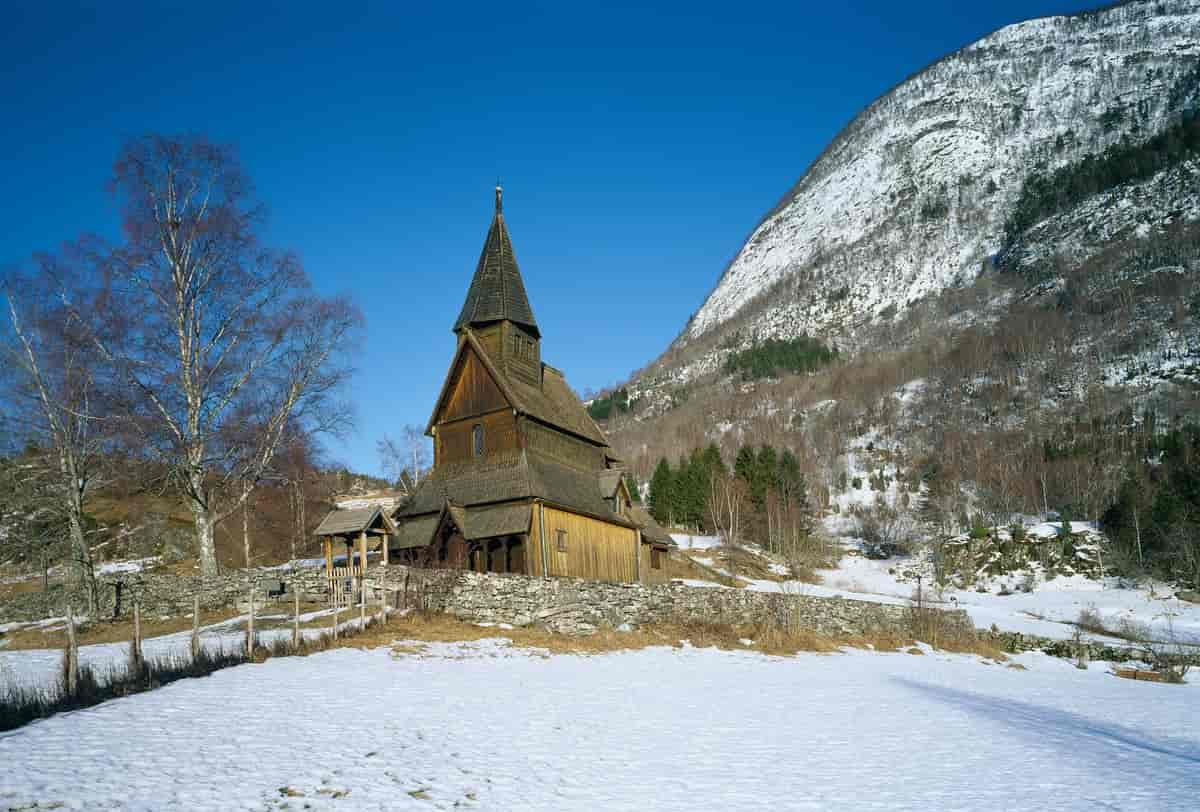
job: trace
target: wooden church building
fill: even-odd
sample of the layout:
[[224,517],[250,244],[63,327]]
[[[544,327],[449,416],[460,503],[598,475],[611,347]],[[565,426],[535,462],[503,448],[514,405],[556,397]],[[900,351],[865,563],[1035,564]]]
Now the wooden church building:
[[434,445],[434,466],[411,499],[393,513],[395,529],[384,560],[427,566],[629,582],[665,581],[664,560],[673,541],[646,513],[632,506],[621,468],[604,435],[568,385],[562,372],[542,361],[542,337],[527,296],[502,211],[501,188],[496,187],[495,210],[467,296],[453,328],[457,346],[426,429]]

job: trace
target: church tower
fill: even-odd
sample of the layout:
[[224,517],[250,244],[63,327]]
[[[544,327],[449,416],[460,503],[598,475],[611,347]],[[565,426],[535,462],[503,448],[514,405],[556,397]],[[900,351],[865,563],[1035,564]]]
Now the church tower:
[[541,364],[540,332],[527,296],[503,214],[501,186],[495,188],[495,210],[476,269],[454,329],[460,344],[465,340],[465,331],[469,329],[504,371],[534,386],[540,386]]

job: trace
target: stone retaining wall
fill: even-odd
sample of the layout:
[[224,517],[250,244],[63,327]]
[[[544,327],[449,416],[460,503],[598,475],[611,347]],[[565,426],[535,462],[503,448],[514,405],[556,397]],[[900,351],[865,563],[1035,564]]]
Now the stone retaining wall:
[[[729,589],[666,585],[616,584],[564,578],[546,578],[390,567],[379,581],[396,606],[415,606],[449,614],[473,622],[507,623],[516,626],[536,625],[563,634],[590,634],[603,627],[618,628],[665,622],[706,622],[731,625],[789,625],[831,635],[862,635],[910,628],[912,611],[907,607],[854,600]],[[960,610],[940,613],[947,631],[975,633],[968,615]]]
[[[288,602],[291,598],[290,590],[298,588],[304,594],[322,601],[328,591],[323,567],[307,567],[291,571],[272,568],[268,569],[234,570],[214,577],[190,576],[159,573],[125,573],[118,576],[104,576],[98,579],[99,618],[128,617],[135,600],[140,603],[143,613],[151,616],[190,613],[194,596],[199,594],[203,609],[217,609],[229,607],[246,598],[252,586],[259,597],[265,599],[268,583],[281,581],[288,585]],[[65,614],[68,599],[77,615],[86,613],[86,601],[82,595],[70,593],[62,585],[56,585],[46,592],[20,593],[0,600],[0,622],[35,620]]]
[[[995,631],[980,632],[981,637],[993,643],[1003,651],[1011,653],[1030,651],[1040,651],[1049,655],[1066,659],[1077,659],[1080,646],[1084,647],[1089,660],[1109,662],[1136,662],[1149,663],[1152,659],[1150,653],[1131,644],[1127,646],[1109,644],[1091,640],[1083,640],[1080,644],[1068,639],[1057,639],[1013,632]],[[1194,666],[1200,667],[1200,649],[1190,654],[1185,651],[1178,654],[1180,659]]]
[[[911,616],[909,608],[854,600],[675,585],[616,584],[582,580],[420,569],[395,566],[369,571],[367,581],[373,595],[385,595],[390,604],[445,612],[468,621],[540,626],[562,634],[589,634],[603,627],[618,628],[665,622],[707,622],[732,625],[783,624],[831,635],[861,635],[909,628]],[[238,570],[212,578],[151,573],[135,573],[101,579],[99,616],[106,618],[116,615],[117,583],[121,583],[119,615],[127,616],[136,598],[148,616],[190,613],[193,596],[199,593],[204,609],[223,608],[244,600],[252,583],[261,597],[267,581],[282,581],[313,598],[323,598],[327,589],[323,567],[296,570]],[[0,603],[0,622],[37,619],[65,612],[65,592],[23,594]],[[943,612],[946,628],[974,633],[966,612]],[[77,597],[72,600],[76,610],[82,612],[82,603]]]

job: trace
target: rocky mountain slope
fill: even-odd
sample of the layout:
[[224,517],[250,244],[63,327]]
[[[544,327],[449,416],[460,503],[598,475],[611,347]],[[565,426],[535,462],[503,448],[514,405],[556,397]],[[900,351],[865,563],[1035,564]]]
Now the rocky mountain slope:
[[[714,352],[701,340],[738,326],[745,340],[811,334],[835,338],[852,347],[863,323],[897,316],[917,300],[975,280],[1005,248],[1005,224],[1030,174],[1052,172],[1125,140],[1145,140],[1164,128],[1194,96],[1200,52],[1200,2],[1177,0],[1170,2],[1134,2],[1080,15],[1036,19],[1006,27],[926,68],[876,101],[846,127],[756,228],[674,344],[695,368],[674,371],[684,378],[712,369]],[[1198,197],[1194,183],[1169,198],[1152,194],[1149,206],[1134,198],[1125,207],[1143,229],[1163,227],[1181,212],[1194,219]]]
[[[855,512],[883,503],[935,516],[943,531],[1058,510],[1095,520],[1111,505],[1152,435],[1200,416],[1200,0],[1126,3],[1083,14],[1026,21],[999,30],[907,79],[859,114],[760,223],[674,343],[620,391],[629,408],[614,411],[606,426],[616,448],[644,482],[658,461],[715,441],[729,460],[746,444],[791,448],[800,459],[815,505],[836,514],[853,491]],[[766,341],[808,334],[839,349],[835,362],[789,374],[733,374],[728,361],[777,349]],[[859,472],[853,461],[855,444],[874,449],[869,466]]]

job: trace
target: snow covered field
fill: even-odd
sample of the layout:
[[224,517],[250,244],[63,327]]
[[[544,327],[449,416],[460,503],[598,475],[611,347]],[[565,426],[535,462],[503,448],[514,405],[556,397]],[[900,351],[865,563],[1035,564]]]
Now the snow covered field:
[[33,724],[0,738],[0,809],[61,808],[96,810],[368,810],[466,808],[509,810],[876,809],[1191,810],[1200,791],[1200,688],[1131,682],[1035,654],[1018,656],[1024,672],[963,655],[853,653],[774,658],[752,653],[660,648],[595,656],[545,656],[494,640],[468,644],[430,644],[420,656],[349,649],[234,668]]

